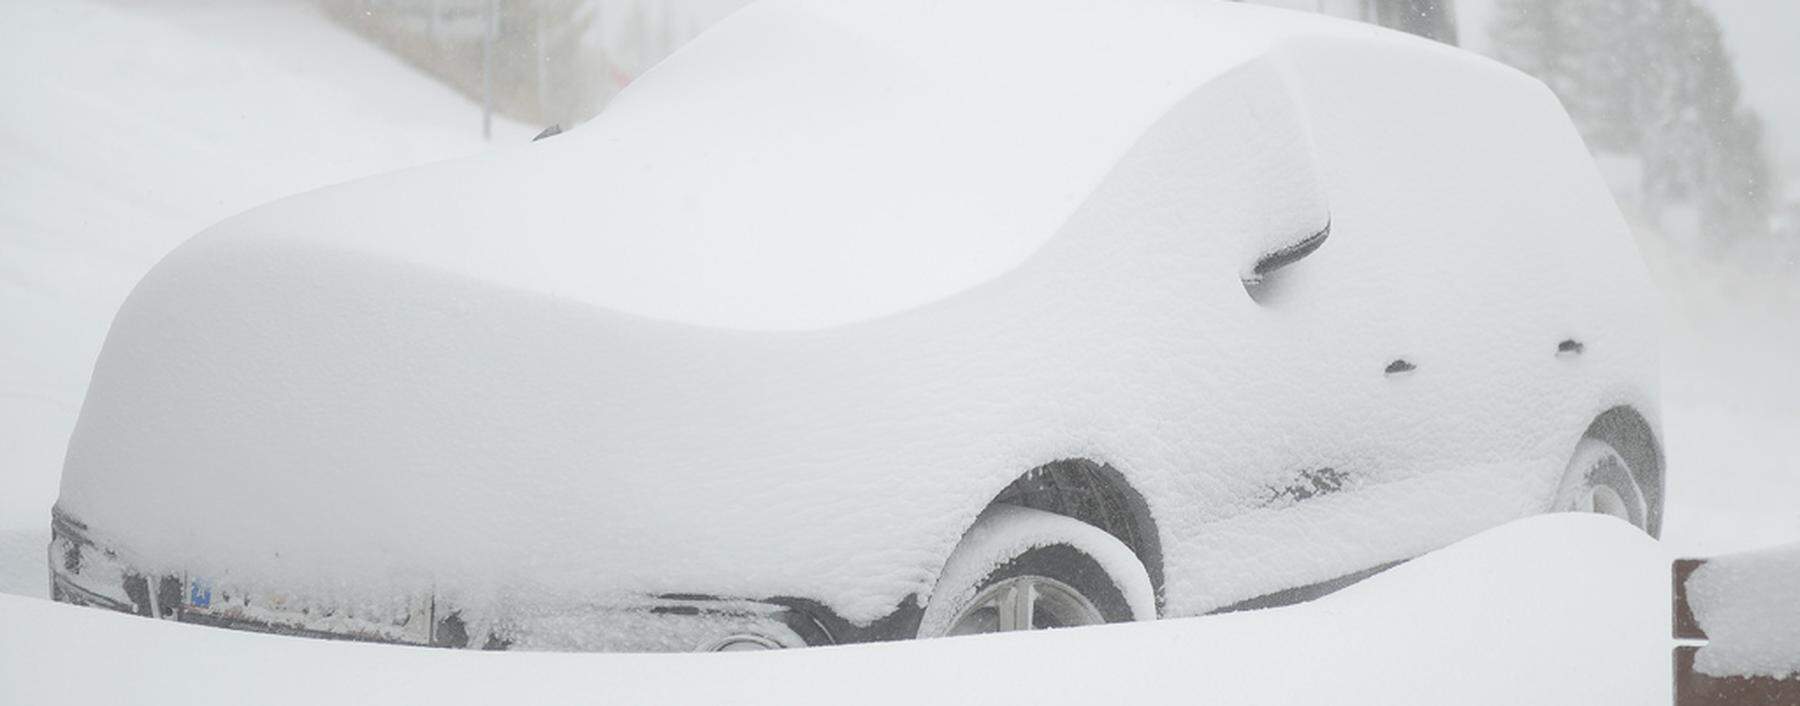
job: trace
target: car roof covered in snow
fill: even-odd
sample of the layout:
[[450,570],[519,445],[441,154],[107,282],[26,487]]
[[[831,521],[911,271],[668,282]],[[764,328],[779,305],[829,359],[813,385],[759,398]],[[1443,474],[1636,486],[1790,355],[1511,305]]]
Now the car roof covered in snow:
[[1014,268],[1049,239],[1145,129],[1194,88],[1297,35],[1371,36],[1384,41],[1410,41],[1397,33],[1285,11],[1182,0],[1140,0],[1140,12],[1105,11],[1110,3],[1063,0],[1028,4],[984,1],[923,4],[766,0],[734,14],[654,68],[590,123],[539,144],[326,189],[250,213],[220,228],[240,238],[259,234],[320,241],[652,318],[735,329],[784,330],[822,328],[897,313],[978,285]]

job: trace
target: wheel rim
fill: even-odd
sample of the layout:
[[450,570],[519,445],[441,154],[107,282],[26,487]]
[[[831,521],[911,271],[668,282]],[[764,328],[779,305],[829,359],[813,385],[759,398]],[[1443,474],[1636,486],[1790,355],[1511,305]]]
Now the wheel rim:
[[1026,575],[1009,578],[995,583],[980,591],[957,616],[945,634],[950,636],[1079,626],[1105,623],[1105,617],[1097,607],[1077,590],[1062,582],[1046,577]]
[[1613,516],[1631,522],[1633,518],[1623,497],[1615,490],[1609,487],[1592,487],[1589,491],[1582,510],[1588,512]]

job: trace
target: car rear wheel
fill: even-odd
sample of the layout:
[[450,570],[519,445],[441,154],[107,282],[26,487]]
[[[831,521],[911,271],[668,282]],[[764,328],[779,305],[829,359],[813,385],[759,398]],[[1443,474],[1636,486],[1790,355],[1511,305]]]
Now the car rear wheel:
[[1592,438],[1585,438],[1578,445],[1566,470],[1551,509],[1555,512],[1589,512],[1614,516],[1642,529],[1647,529],[1649,510],[1645,496],[1631,468],[1622,455],[1607,442]]
[[997,505],[981,516],[952,554],[932,594],[919,632],[921,638],[1068,627],[1154,618],[1155,596],[1143,564],[1123,542],[1097,527],[1055,513],[1019,506]]

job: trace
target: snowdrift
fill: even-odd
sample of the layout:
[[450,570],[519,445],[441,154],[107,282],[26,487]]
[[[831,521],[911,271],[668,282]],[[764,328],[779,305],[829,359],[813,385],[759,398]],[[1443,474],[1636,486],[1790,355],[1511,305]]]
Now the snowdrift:
[[464,652],[284,638],[169,623],[15,597],[0,597],[0,698],[15,703],[321,704],[658,703],[1031,703],[1432,704],[1572,706],[1638,706],[1670,702],[1667,562],[1654,541],[1620,522],[1598,516],[1562,515],[1528,519],[1486,532],[1313,603],[1265,611],[1083,629],[776,652],[673,655],[598,655]]

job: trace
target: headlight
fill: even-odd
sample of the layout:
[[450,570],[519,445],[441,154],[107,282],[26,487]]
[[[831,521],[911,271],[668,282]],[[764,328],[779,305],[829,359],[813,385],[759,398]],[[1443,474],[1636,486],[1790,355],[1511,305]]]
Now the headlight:
[[52,598],[60,602],[101,607],[112,610],[143,615],[158,613],[152,603],[152,597],[163,598],[163,581],[157,581],[153,592],[150,580],[140,575],[111,549],[98,545],[89,539],[86,526],[53,507],[52,538],[48,553]]

